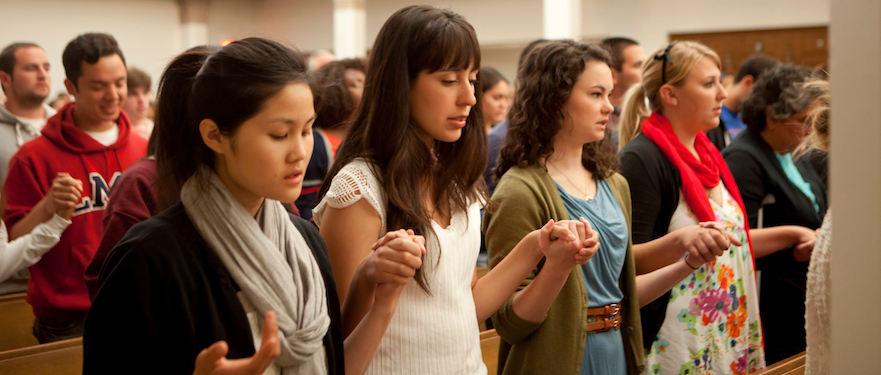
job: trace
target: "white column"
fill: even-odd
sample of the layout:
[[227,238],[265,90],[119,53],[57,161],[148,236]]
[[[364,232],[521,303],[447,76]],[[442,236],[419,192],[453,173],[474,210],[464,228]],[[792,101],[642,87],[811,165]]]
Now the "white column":
[[[183,49],[188,49],[200,45],[209,44],[208,37],[208,27],[207,23],[208,15],[208,10],[210,6],[210,0],[178,0],[180,10],[180,14],[182,45]],[[218,44],[220,41],[216,41],[212,44]]]
[[366,44],[366,21],[365,0],[334,0],[333,28],[334,54],[340,59],[366,56],[367,47]]
[[580,39],[581,35],[581,0],[543,0],[543,38],[548,39]]
[[831,1],[830,46],[830,68],[832,89],[830,185],[834,220],[831,272],[832,284],[832,374],[878,374],[881,367],[877,361],[881,348],[881,281],[881,183],[881,127],[878,122],[881,117],[881,2],[874,0],[855,0],[851,1]]

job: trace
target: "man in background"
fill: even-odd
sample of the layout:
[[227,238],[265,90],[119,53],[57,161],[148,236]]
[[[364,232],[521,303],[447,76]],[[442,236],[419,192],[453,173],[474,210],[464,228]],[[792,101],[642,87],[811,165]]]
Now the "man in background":
[[0,185],[4,182],[11,157],[23,144],[39,135],[48,118],[54,115],[56,111],[44,103],[50,92],[51,83],[50,66],[46,53],[36,44],[28,42],[18,42],[5,47],[0,53],[0,85],[7,98],[6,105],[0,105]]
[[746,59],[740,67],[732,85],[727,89],[728,97],[723,100],[719,126],[706,132],[709,139],[721,152],[742,130],[746,129],[746,124],[742,122],[740,111],[741,105],[751,94],[753,85],[764,72],[778,64],[773,58],[760,54],[755,54]]
[[607,128],[611,134],[612,140],[616,147],[618,143],[619,121],[621,110],[626,92],[635,84],[641,82],[642,72],[642,66],[646,57],[644,50],[636,41],[623,37],[611,37],[603,40],[599,45],[609,52],[612,62],[611,67],[614,86],[609,99],[614,108],[607,124]]

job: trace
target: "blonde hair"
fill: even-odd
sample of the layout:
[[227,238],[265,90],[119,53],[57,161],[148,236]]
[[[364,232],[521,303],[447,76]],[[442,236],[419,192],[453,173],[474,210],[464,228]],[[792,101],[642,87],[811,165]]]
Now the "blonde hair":
[[[720,59],[714,51],[705,45],[692,41],[682,41],[659,49],[652,54],[653,58],[646,59],[642,69],[642,81],[629,89],[625,97],[625,103],[622,110],[619,135],[619,149],[623,147],[640,133],[640,124],[654,111],[661,112],[662,106],[660,90],[663,85],[667,84],[677,87],[681,86],[696,63],[705,57],[710,57],[717,67],[721,68]],[[666,71],[662,72],[665,50],[669,47],[670,62],[666,62]],[[667,80],[663,83],[664,75]]]
[[806,122],[812,130],[809,136],[804,139],[802,145],[797,149],[806,150],[813,148],[823,151],[828,151],[830,142],[829,127],[830,123],[829,119],[830,115],[831,94],[830,83],[825,80],[820,79],[803,83],[805,90],[818,94],[815,100],[816,106],[811,112]]

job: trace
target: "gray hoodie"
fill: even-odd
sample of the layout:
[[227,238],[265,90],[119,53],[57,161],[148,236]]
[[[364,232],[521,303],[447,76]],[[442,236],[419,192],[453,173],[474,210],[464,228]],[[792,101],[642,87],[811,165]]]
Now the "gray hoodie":
[[[11,113],[2,105],[0,105],[0,187],[4,183],[11,158],[24,143],[40,135],[40,129],[35,129],[19,120],[16,116]],[[46,113],[45,120],[54,115],[56,111],[47,105],[43,104]]]

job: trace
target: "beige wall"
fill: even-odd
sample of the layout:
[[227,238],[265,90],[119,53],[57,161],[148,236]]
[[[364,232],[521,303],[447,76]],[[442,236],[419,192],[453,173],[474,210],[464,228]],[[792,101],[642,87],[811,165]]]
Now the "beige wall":
[[[142,67],[157,79],[167,61],[182,49],[177,0],[0,0],[3,15],[14,14],[0,22],[0,46],[16,40],[33,40],[45,47],[53,65],[53,93],[63,90],[60,56],[65,44],[77,34],[88,31],[103,31],[116,35],[131,65]],[[829,24],[829,0],[672,0],[663,2],[651,0],[582,0],[582,35],[585,40],[614,35],[628,36],[640,41],[648,50],[662,45],[671,32],[695,32],[788,27]],[[250,36],[262,36],[287,41],[304,51],[333,47],[333,0],[211,0],[207,22],[209,43],[218,43],[223,39],[239,39]],[[484,65],[497,66],[510,80],[515,75],[516,57],[525,44],[542,36],[542,0],[446,0],[428,2],[452,9],[466,17],[474,26],[484,50]],[[400,0],[366,0],[366,45],[370,48],[381,26],[392,13],[406,5],[419,2]]]
[[878,354],[881,350],[881,324],[878,313],[881,309],[881,250],[881,179],[881,126],[878,121],[881,117],[881,1],[834,1],[831,8],[830,43],[830,66],[833,95],[832,104],[831,200],[834,213],[834,233],[832,247],[832,352],[833,374],[879,374]]
[[154,79],[154,86],[165,65],[180,49],[180,27],[177,3],[173,0],[116,1],[112,0],[0,0],[0,13],[2,17],[0,24],[0,48],[17,41],[31,41],[43,46],[50,60],[52,81],[52,97],[63,90],[64,71],[61,61],[62,52],[67,43],[79,34],[90,32],[105,32],[114,35],[119,43],[129,65],[145,69]]
[[583,16],[582,27],[584,37],[626,36],[637,40],[649,51],[656,49],[666,43],[668,34],[675,33],[726,31],[825,25],[829,22],[830,0],[744,0],[737,1],[677,0],[656,1],[647,0],[583,0],[582,11]]

